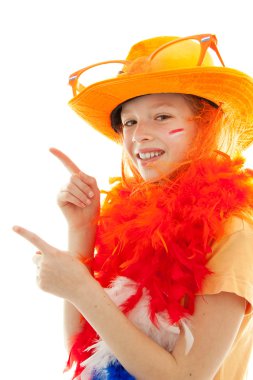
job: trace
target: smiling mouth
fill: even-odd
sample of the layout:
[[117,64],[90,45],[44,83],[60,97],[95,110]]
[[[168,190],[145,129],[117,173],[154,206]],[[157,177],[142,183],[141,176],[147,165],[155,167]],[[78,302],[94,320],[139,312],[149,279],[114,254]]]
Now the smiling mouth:
[[164,151],[150,151],[152,152],[139,153],[137,154],[137,158],[141,160],[142,161],[149,161],[153,160],[152,161],[156,159],[165,153]]

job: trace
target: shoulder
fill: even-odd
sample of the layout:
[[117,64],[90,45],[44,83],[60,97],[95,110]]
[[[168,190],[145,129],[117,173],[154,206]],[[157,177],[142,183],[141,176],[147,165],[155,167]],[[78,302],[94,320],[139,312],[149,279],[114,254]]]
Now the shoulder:
[[212,251],[208,259],[207,266],[212,273],[207,276],[203,284],[202,294],[217,294],[221,292],[230,292],[242,297],[248,301],[247,308],[247,312],[250,311],[253,304],[253,223],[249,220],[239,217],[232,217],[224,223],[223,234],[220,239],[215,242],[212,247]]
[[212,247],[212,252],[213,252],[212,256],[219,251],[223,250],[229,246],[229,249],[233,248],[233,251],[237,249],[237,245],[240,244],[240,248],[251,246],[252,248],[253,240],[253,220],[246,218],[241,217],[233,216],[224,222],[222,228],[222,232],[220,236],[214,243]]
[[247,233],[253,233],[253,219],[236,216],[233,216],[224,222],[224,235],[227,236],[232,235],[230,234],[241,232],[243,231]]

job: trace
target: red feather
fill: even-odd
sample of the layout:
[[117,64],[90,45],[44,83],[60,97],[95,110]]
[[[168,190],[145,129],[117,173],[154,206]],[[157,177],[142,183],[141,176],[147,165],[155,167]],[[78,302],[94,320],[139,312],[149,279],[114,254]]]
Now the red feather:
[[[244,159],[240,157],[233,161],[227,156],[218,156],[191,165],[178,182],[174,183],[167,181],[126,187],[120,182],[109,192],[102,209],[98,229],[96,244],[96,254],[91,265],[97,279],[103,287],[108,287],[117,276],[125,276],[137,282],[138,286],[137,292],[125,304],[123,310],[126,313],[132,309],[141,297],[143,288],[147,288],[151,297],[150,308],[150,318],[155,323],[156,313],[167,310],[171,323],[176,323],[183,317],[193,314],[194,308],[195,294],[200,292],[204,279],[211,274],[206,265],[208,258],[212,251],[212,243],[223,234],[223,222],[233,215],[239,215],[244,211],[253,208],[253,172],[249,170],[243,170]],[[84,329],[76,339],[71,353],[69,365],[74,361],[78,363],[75,376],[81,373],[80,363],[91,354],[83,350],[93,343],[97,336],[93,330],[85,324]]]

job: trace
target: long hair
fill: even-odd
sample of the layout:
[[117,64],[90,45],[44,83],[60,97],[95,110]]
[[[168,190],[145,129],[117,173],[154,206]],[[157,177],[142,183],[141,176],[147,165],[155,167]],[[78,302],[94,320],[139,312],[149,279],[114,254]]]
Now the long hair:
[[[193,112],[193,119],[197,124],[197,132],[193,143],[187,153],[186,159],[182,162],[176,163],[173,172],[166,176],[166,180],[172,180],[179,179],[192,163],[206,158],[223,156],[226,155],[233,159],[240,151],[240,146],[239,142],[240,136],[239,129],[232,117],[228,117],[222,110],[222,104],[217,105],[210,101],[194,95],[181,94],[188,104]],[[122,158],[122,178],[126,185],[129,181],[141,184],[143,180],[138,171],[133,164],[127,152],[123,147]],[[122,107],[126,102],[117,107],[111,114],[111,120],[112,128],[118,133],[120,138],[123,139],[122,132],[121,113]]]

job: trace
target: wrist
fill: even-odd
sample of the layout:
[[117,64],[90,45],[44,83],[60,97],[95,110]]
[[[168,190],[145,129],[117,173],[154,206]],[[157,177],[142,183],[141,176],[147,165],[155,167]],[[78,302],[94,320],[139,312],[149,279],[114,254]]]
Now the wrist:
[[96,226],[90,225],[86,225],[81,227],[68,226],[68,233],[69,241],[82,241],[87,243],[89,241],[94,240],[96,233]]
[[71,253],[71,255],[76,257],[78,256],[82,258],[89,257],[93,257],[94,247],[95,244],[96,228],[85,228],[79,229],[73,228],[69,228],[68,235],[68,248]]
[[88,223],[84,224],[76,225],[68,224],[68,231],[72,233],[76,233],[81,234],[94,229],[96,228],[96,225],[91,223]]
[[[83,307],[87,303],[91,302],[92,296],[89,295],[94,292],[92,290],[95,284],[93,283],[96,282],[96,281],[92,275],[88,267],[84,269],[87,270],[85,274],[82,278],[82,280],[74,289],[70,299],[68,301],[72,303],[81,313],[85,310],[80,311]],[[89,291],[86,290],[89,289]]]

